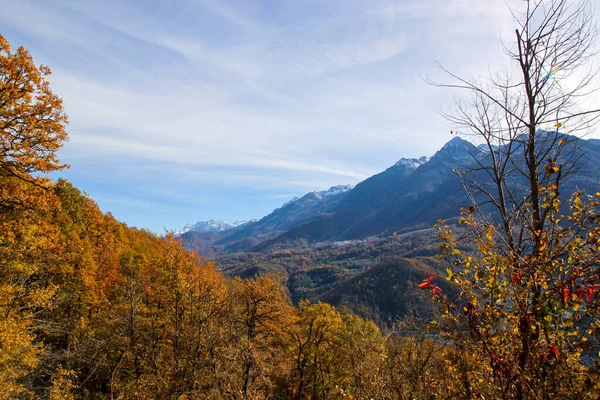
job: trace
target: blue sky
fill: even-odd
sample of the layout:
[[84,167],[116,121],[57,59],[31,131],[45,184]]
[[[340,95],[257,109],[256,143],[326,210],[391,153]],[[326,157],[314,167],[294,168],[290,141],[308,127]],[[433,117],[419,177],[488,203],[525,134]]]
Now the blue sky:
[[448,123],[435,112],[453,99],[453,93],[426,85],[421,76],[441,77],[436,61],[462,76],[479,76],[506,62],[499,39],[510,40],[514,25],[503,0],[310,1],[260,0],[226,1],[182,0],[176,1],[0,0],[0,31],[15,47],[23,45],[32,52],[35,61],[52,67],[52,88],[63,100],[69,119],[70,140],[60,152],[61,159],[71,165],[71,169],[60,174],[90,194],[103,209],[129,224],[157,231],[180,228],[187,223],[213,218],[229,221],[262,217],[294,196],[340,184],[354,184],[388,167],[402,157],[431,155],[450,139]]

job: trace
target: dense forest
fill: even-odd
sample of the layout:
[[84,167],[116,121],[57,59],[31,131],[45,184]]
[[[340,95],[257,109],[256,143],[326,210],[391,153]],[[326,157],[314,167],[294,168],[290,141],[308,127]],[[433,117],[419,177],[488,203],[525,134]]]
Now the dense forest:
[[[460,234],[444,220],[436,225],[439,248],[404,248],[404,254],[421,251],[410,259],[380,259],[373,268],[364,268],[362,259],[381,257],[381,249],[367,244],[356,248],[356,259],[336,260],[334,247],[308,255],[283,251],[266,259],[238,260],[239,276],[227,279],[215,264],[186,250],[173,235],[160,236],[124,225],[65,180],[52,181],[46,174],[67,168],[56,155],[67,139],[67,118],[60,99],[49,87],[50,68],[36,65],[28,51],[21,47],[13,51],[5,38],[0,35],[0,398],[95,399],[555,399],[598,398],[600,391],[600,297],[600,193],[576,192],[565,202],[558,196],[576,161],[558,128],[591,126],[599,112],[573,110],[571,100],[587,92],[582,84],[567,92],[541,67],[547,63],[572,70],[583,63],[596,37],[585,4],[571,8],[566,1],[555,0],[545,7],[533,1],[519,26],[511,58],[519,65],[519,84],[493,78],[484,87],[469,79],[439,86],[463,89],[473,94],[473,108],[457,108],[457,113],[447,117],[463,130],[479,136],[491,155],[491,163],[470,171],[455,171],[468,192],[487,197],[496,211],[494,219],[476,202],[462,210]],[[387,300],[430,302],[426,317],[408,308],[386,328],[347,310],[353,297],[377,298],[377,290],[394,284],[395,274],[403,275],[406,285],[389,291]],[[333,284],[326,293],[309,293],[315,281],[330,279],[353,268],[361,270],[345,293]],[[310,262],[326,255],[331,270],[310,270]],[[401,245],[391,239],[380,244],[400,250]],[[477,179],[483,172],[492,178],[488,186]],[[552,123],[556,131],[539,131]]]
[[[380,325],[390,328],[394,321],[408,315],[417,314],[424,318],[432,316],[435,307],[427,294],[418,288],[418,284],[425,276],[444,273],[448,263],[439,259],[439,243],[436,230],[431,228],[424,231],[362,240],[272,251],[244,252],[215,256],[214,261],[226,276],[250,277],[267,274],[274,276],[284,285],[293,303],[298,304],[301,300],[321,301],[340,307],[345,307],[363,317],[367,317]],[[471,253],[474,248],[463,245],[460,250]],[[452,287],[444,282],[444,289],[451,291]],[[453,225],[459,234],[465,230]]]

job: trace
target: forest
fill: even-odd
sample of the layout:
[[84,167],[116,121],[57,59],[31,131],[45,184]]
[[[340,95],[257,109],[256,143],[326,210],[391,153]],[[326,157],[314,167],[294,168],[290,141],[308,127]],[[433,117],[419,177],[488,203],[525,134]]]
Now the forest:
[[[383,327],[391,328],[394,321],[410,314],[417,314],[423,318],[432,316],[435,306],[429,299],[427,294],[418,288],[418,283],[427,274],[443,274],[447,265],[444,260],[439,259],[439,243],[434,228],[424,232],[417,232],[400,237],[388,236],[341,245],[332,244],[315,247],[310,246],[272,251],[242,252],[217,256],[213,259],[225,276],[249,277],[268,274],[274,277],[283,284],[292,302],[296,304],[303,300],[319,301],[352,310],[362,317],[367,317]],[[462,245],[460,250],[473,252],[474,248]],[[461,226],[452,225],[459,233],[464,231]],[[453,290],[444,280],[443,284],[446,290]]]
[[[377,290],[397,274],[410,276],[411,286],[393,291],[404,302],[427,303],[427,313],[407,307],[399,318],[380,324],[349,311],[334,289],[328,296],[306,295],[312,280],[323,280],[361,264],[360,257],[378,259],[382,249],[369,245],[356,248],[356,260],[335,260],[335,248],[325,255],[334,271],[318,271],[300,276],[296,273],[324,253],[305,254],[282,251],[270,259],[238,260],[229,265],[249,265],[256,270],[225,277],[217,264],[184,249],[172,234],[159,235],[121,223],[65,179],[52,180],[46,175],[69,168],[58,159],[57,151],[66,143],[68,119],[60,98],[49,86],[50,67],[37,65],[25,47],[14,49],[0,34],[0,398],[7,399],[473,399],[595,399],[600,395],[600,297],[600,193],[575,192],[564,202],[559,194],[578,160],[559,128],[591,129],[600,111],[574,108],[572,100],[584,96],[593,73],[572,89],[563,88],[543,67],[549,63],[567,71],[582,66],[597,37],[585,4],[573,7],[566,1],[554,0],[542,8],[542,2],[529,2],[525,20],[518,25],[511,57],[518,67],[517,83],[494,74],[485,84],[450,74],[451,83],[431,83],[471,93],[473,108],[460,103],[447,117],[461,133],[476,135],[491,152],[491,164],[455,171],[475,202],[461,209],[460,228],[441,220],[436,226],[438,248],[424,248],[421,257],[437,260],[434,269],[412,260],[380,259],[378,267],[367,270],[346,298],[377,295]],[[414,252],[414,245],[383,241],[393,251]],[[481,173],[491,178],[482,185]]]

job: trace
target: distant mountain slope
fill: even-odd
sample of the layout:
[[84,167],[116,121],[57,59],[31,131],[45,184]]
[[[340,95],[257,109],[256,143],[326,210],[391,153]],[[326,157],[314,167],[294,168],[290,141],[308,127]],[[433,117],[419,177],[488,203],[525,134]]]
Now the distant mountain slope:
[[276,237],[300,224],[314,219],[329,212],[354,188],[350,185],[339,185],[324,191],[317,191],[311,192],[298,199],[293,199],[263,218],[226,231],[215,234],[205,234],[197,232],[189,232],[181,236],[187,248],[196,250],[202,254],[209,254],[213,251],[225,250],[229,252],[247,250],[266,240]]
[[[354,186],[348,185],[343,186],[335,186],[325,191],[315,191],[307,194],[297,200],[288,202],[282,207],[274,211],[251,226],[250,229],[255,232],[266,230],[271,231],[275,230],[280,231],[285,231],[292,228],[298,224],[332,211],[352,190]],[[241,232],[237,232],[235,236],[239,236]]]
[[400,162],[380,173],[358,184],[338,206],[331,215],[323,216],[308,223],[299,226],[261,247],[265,248],[280,242],[302,240],[313,241],[353,239],[375,234],[385,234],[422,223],[431,224],[440,218],[450,217],[458,215],[461,202],[466,201],[462,188],[451,169],[463,166],[476,154],[481,152],[476,146],[456,136],[445,145],[430,159],[422,158],[414,162]]
[[594,145],[596,146],[600,146],[600,139],[589,139],[588,141],[589,143]]
[[[325,192],[312,192],[281,207],[259,221],[216,234],[204,234],[190,233],[183,235],[185,247],[205,253],[211,252],[264,251],[326,241],[356,239],[372,235],[388,235],[393,232],[414,229],[418,226],[429,227],[439,219],[457,217],[462,206],[471,205],[453,168],[464,170],[476,157],[484,162],[490,154],[469,142],[455,136],[431,158],[403,159],[384,171],[365,180],[352,189],[348,187],[335,187]],[[565,136],[569,144],[564,153],[580,155],[579,168],[563,182],[562,196],[564,197],[578,189],[596,192],[600,176],[600,140],[577,140],[573,137]],[[485,184],[485,175],[481,174],[475,177]],[[540,135],[552,135],[556,132],[540,132]],[[515,184],[519,186],[519,177],[515,177]],[[522,157],[517,153],[517,164]],[[496,148],[495,152],[503,150]]]
[[[400,235],[353,241],[329,243],[316,246],[269,252],[240,252],[217,257],[215,261],[227,276],[249,277],[269,273],[279,276],[288,289],[292,301],[296,303],[304,299],[328,302],[337,306],[348,307],[362,316],[368,316],[383,324],[414,311],[423,316],[431,314],[430,294],[418,289],[417,285],[427,274],[443,274],[447,265],[438,258],[439,251],[436,230],[432,228]],[[453,293],[445,280],[439,279],[445,294]],[[467,247],[460,247],[464,254],[472,250]]]
[[400,191],[407,180],[414,172],[418,168],[430,160],[426,157],[422,157],[418,159],[409,159],[403,158],[391,167],[380,173],[371,177],[360,183],[340,203],[336,210],[338,212],[349,211],[368,207],[372,207],[381,203],[391,196]]

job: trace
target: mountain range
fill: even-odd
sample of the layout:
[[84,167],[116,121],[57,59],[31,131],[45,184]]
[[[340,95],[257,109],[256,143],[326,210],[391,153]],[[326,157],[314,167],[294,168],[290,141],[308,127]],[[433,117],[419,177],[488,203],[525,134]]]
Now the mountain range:
[[[462,185],[453,170],[466,168],[475,158],[486,159],[485,150],[459,137],[454,137],[431,157],[403,158],[386,170],[363,181],[354,187],[349,185],[333,187],[326,191],[309,193],[298,199],[293,199],[260,220],[220,229],[201,231],[190,229],[181,236],[186,247],[204,255],[224,254],[245,251],[261,251],[285,248],[291,248],[325,242],[362,239],[369,236],[383,236],[431,227],[438,219],[446,219],[459,216],[461,206],[471,205]],[[565,181],[566,192],[582,189],[594,190],[599,181],[600,141],[595,139],[577,141],[577,147],[581,150],[580,169]]]
[[[449,225],[458,220],[460,208],[471,204],[459,179],[452,169],[463,170],[472,166],[475,159],[487,164],[492,154],[482,146],[478,146],[455,136],[430,158],[403,158],[387,169],[352,187],[335,187],[323,192],[311,192],[298,199],[293,199],[260,220],[219,232],[186,232],[182,236],[184,246],[214,260],[224,274],[231,276],[249,277],[266,273],[275,275],[284,283],[293,302],[308,299],[313,302],[322,301],[341,307],[347,307],[362,316],[371,318],[384,325],[407,314],[427,315],[432,312],[432,304],[418,288],[418,282],[427,274],[444,274],[447,265],[440,261],[438,244],[433,224],[440,218],[448,219]],[[596,194],[600,177],[600,139],[580,140],[565,136],[568,146],[563,154],[579,157],[579,169],[564,179],[561,192],[563,199],[578,188]],[[511,187],[526,187],[517,173],[511,180]],[[521,147],[516,154],[515,169],[524,158]],[[486,176],[476,172],[473,178],[486,185]],[[460,245],[464,253],[474,250],[468,242]],[[446,285],[442,290],[450,295],[453,289]],[[542,133],[541,142],[552,133]],[[500,152],[501,148],[493,147],[491,151]],[[463,228],[454,226],[458,233]]]
[[[274,211],[276,211],[293,203],[295,212],[291,222],[302,219],[304,213],[312,216],[311,211],[314,212],[320,203],[330,203],[335,202],[335,197],[352,189],[353,185],[339,185],[330,188],[324,191],[314,191],[305,195],[301,201],[298,197],[294,197],[279,208]],[[212,232],[221,232],[232,229],[250,222],[253,223],[258,221],[258,219],[250,220],[239,220],[232,223],[220,220],[211,220],[205,221],[199,221],[194,224],[188,224],[178,231],[174,232],[175,236],[180,236],[188,232],[197,232],[201,233]]]
[[175,232],[175,236],[180,236],[185,233],[190,232],[198,232],[202,233],[207,232],[219,232],[224,231],[240,226],[249,222],[255,222],[253,221],[249,221],[239,220],[232,223],[220,220],[215,220],[211,219],[207,221],[199,221],[194,224],[188,224],[184,226],[181,230]]

